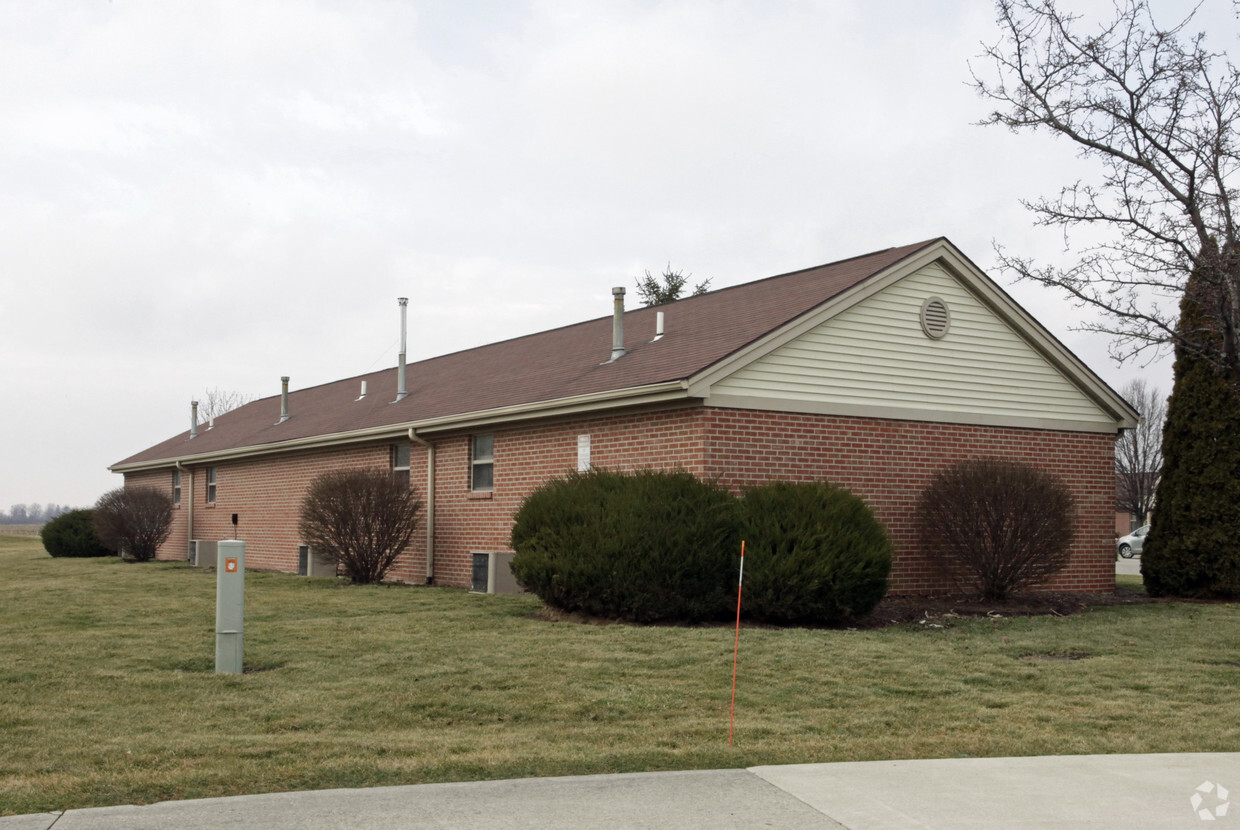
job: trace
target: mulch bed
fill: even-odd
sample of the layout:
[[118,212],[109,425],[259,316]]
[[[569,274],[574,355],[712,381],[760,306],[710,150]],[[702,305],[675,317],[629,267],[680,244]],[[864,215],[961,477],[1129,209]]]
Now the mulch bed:
[[869,617],[851,622],[847,627],[855,629],[873,629],[909,623],[941,624],[957,617],[1068,616],[1098,606],[1129,605],[1156,602],[1142,591],[1120,587],[1112,594],[1090,594],[1055,592],[1031,592],[1014,596],[1003,602],[983,599],[975,595],[886,596]]
[[[1148,597],[1142,590],[1120,587],[1112,594],[1090,594],[1055,592],[1032,592],[1013,596],[1003,603],[984,599],[976,595],[886,596],[870,616],[834,627],[856,630],[873,630],[895,625],[920,623],[931,626],[947,626],[956,618],[968,617],[1065,616],[1086,611],[1089,607],[1144,604],[1159,601]],[[547,606],[530,616],[544,621],[599,625],[616,624],[615,620],[595,617],[577,612],[568,613]],[[743,621],[743,626],[757,628],[775,628],[780,626]],[[722,623],[708,624],[712,627],[726,625]]]

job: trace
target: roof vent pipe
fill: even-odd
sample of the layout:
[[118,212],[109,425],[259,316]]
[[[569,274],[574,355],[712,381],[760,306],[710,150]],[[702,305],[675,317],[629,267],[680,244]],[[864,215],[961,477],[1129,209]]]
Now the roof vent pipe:
[[289,380],[289,376],[281,376],[282,385],[281,402],[281,414],[278,423],[282,423],[289,418],[288,394]]
[[191,423],[190,436],[191,440],[197,436],[198,418],[197,409],[198,411],[198,401],[191,401]]
[[365,398],[367,394],[367,381],[361,381],[360,394],[356,401],[359,401]]
[[406,375],[406,355],[407,307],[408,299],[401,296],[398,300],[401,317],[401,342],[398,367],[398,388],[395,402],[399,402],[407,396]]
[[658,311],[656,314],[656,332],[654,337],[651,342],[657,341],[664,336],[664,312]]
[[613,342],[610,362],[618,359],[626,353],[624,346],[623,324],[625,287],[613,287],[612,292],[614,300],[613,321]]

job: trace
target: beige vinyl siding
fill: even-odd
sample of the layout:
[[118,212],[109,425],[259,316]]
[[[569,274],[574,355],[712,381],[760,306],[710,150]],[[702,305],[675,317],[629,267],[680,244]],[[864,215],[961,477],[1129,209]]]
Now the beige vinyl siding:
[[[1090,398],[938,263],[927,266],[712,385],[710,395],[811,402],[830,408],[877,407],[885,411],[904,409],[1034,421],[1114,423]],[[920,326],[920,308],[928,296],[939,296],[950,308],[950,329],[942,339],[928,338]]]

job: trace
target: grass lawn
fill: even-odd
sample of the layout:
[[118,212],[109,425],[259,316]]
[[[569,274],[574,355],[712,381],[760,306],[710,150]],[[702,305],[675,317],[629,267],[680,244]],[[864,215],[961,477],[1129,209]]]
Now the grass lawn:
[[457,590],[404,587],[356,587],[280,574],[249,573],[246,586],[246,675],[214,675],[214,574],[171,563],[126,564],[110,559],[50,559],[36,539],[0,536],[0,814],[274,791],[647,770],[742,767],[756,764],[967,756],[1239,750],[1240,742],[1240,605],[1157,603],[1100,608],[1069,617],[954,619],[871,630],[742,629],[734,748],[727,745],[733,646],[732,628],[597,626],[537,621],[538,601],[530,597],[476,596]]

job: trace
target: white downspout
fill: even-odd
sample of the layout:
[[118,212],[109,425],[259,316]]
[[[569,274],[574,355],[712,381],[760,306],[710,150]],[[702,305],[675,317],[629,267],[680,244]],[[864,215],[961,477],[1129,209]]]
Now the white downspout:
[[[186,559],[189,560],[189,551],[193,536],[193,510],[194,500],[193,471],[189,469],[188,506],[187,510],[186,553]],[[186,468],[184,468],[181,461],[177,460],[175,463],[176,469],[182,473],[182,485],[184,488]]]
[[408,431],[408,435],[411,441],[426,447],[427,458],[426,535],[426,584],[433,584],[434,578],[434,553],[435,483],[435,448],[433,444],[417,435],[415,429],[411,427]]

